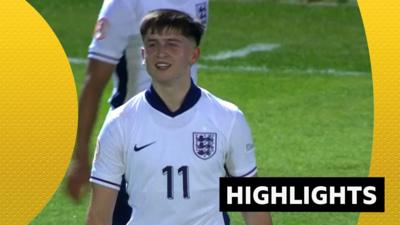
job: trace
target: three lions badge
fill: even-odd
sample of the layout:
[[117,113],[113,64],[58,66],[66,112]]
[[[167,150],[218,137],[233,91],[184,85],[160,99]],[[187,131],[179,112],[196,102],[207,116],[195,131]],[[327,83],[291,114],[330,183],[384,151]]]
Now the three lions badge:
[[193,150],[196,156],[200,158],[201,159],[206,160],[210,158],[216,153],[217,147],[217,133],[207,132],[194,132],[193,135]]

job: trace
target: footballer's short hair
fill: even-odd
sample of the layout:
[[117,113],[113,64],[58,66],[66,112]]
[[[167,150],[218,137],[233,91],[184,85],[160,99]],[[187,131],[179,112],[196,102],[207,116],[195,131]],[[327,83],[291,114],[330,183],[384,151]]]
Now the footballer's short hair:
[[141,35],[143,39],[145,35],[149,33],[153,34],[156,33],[160,34],[166,31],[173,31],[178,32],[187,38],[195,40],[197,46],[199,46],[202,36],[204,32],[204,27],[200,21],[194,19],[189,15],[183,12],[177,10],[169,9],[157,9],[149,12],[142,20],[140,28]]

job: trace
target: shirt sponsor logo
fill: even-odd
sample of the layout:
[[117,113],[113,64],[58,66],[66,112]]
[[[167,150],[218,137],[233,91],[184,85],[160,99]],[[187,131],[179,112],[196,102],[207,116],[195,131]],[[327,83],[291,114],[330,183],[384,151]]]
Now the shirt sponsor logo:
[[154,142],[152,142],[148,144],[140,146],[137,146],[135,143],[134,150],[136,152],[141,151],[143,149],[147,147],[148,147],[156,142],[155,140]]
[[208,132],[194,132],[193,135],[193,150],[196,156],[204,160],[211,158],[215,153],[217,149],[217,135],[216,133]]

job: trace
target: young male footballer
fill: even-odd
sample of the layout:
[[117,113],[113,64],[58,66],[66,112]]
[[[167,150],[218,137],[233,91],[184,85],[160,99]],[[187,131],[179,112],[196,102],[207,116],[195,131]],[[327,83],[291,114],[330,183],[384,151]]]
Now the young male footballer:
[[[143,44],[139,32],[140,21],[146,13],[152,10],[162,8],[171,8],[186,12],[206,25],[208,17],[208,0],[110,0],[104,0],[97,22],[94,36],[89,48],[88,62],[86,80],[80,96],[78,130],[74,158],[73,162],[67,177],[67,192],[75,200],[80,200],[82,191],[88,182],[90,173],[89,158],[89,147],[90,139],[97,114],[98,107],[103,91],[113,73],[114,88],[110,103],[113,110],[141,91],[149,87],[151,80],[142,64],[140,50]],[[132,211],[128,206],[125,185],[122,185],[114,213],[114,225],[126,224]],[[191,72],[192,77],[196,77],[196,66],[193,66]]]
[[[147,69],[152,79],[151,87],[135,96],[122,106],[112,111],[104,124],[98,139],[90,180],[92,184],[92,197],[86,224],[111,224],[114,206],[121,183],[121,176],[125,174],[129,203],[132,208],[131,218],[127,225],[218,225],[229,224],[229,219],[225,213],[219,211],[219,178],[226,176],[250,177],[256,175],[256,162],[252,143],[251,132],[241,111],[234,105],[218,98],[194,84],[190,76],[191,68],[197,61],[200,55],[199,45],[204,29],[202,24],[185,13],[173,10],[164,9],[153,11],[144,17],[140,29],[144,44],[143,55]],[[247,225],[272,224],[269,213],[259,212],[243,212]]]

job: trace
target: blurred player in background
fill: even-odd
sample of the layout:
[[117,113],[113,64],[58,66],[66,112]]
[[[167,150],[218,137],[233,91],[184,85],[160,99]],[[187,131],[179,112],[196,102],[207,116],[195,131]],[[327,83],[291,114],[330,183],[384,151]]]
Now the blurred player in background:
[[[78,130],[74,158],[67,179],[67,190],[72,199],[79,200],[83,190],[88,183],[90,166],[89,165],[89,144],[96,118],[100,100],[104,89],[113,74],[114,89],[110,101],[111,109],[115,109],[137,93],[149,87],[151,80],[142,64],[140,49],[142,45],[139,29],[140,22],[144,15],[153,9],[169,8],[183,11],[200,20],[202,24],[206,25],[208,18],[208,0],[104,0],[97,22],[93,39],[89,47],[89,59],[85,83],[79,100],[79,111]],[[125,185],[122,185],[114,213],[114,225],[125,224],[130,216],[131,210],[127,203],[128,197],[125,190]],[[192,77],[196,80],[197,66],[193,65],[191,72]]]
[[[130,196],[129,204],[133,209],[128,225],[226,225],[230,223],[226,214],[219,211],[219,178],[227,176],[248,177],[255,176],[257,171],[253,143],[250,130],[242,112],[234,105],[218,98],[194,84],[190,75],[191,66],[199,60],[200,52],[199,46],[204,29],[201,23],[182,12],[164,9],[153,11],[144,17],[140,30],[144,43],[143,55],[147,69],[152,79],[151,87],[135,96],[125,104],[111,112],[102,129],[99,136],[90,180],[93,184],[92,198],[87,219],[88,225],[111,224],[113,210],[123,173],[127,182],[127,190]],[[261,212],[244,212],[243,216],[247,225],[272,225],[269,213]]]

